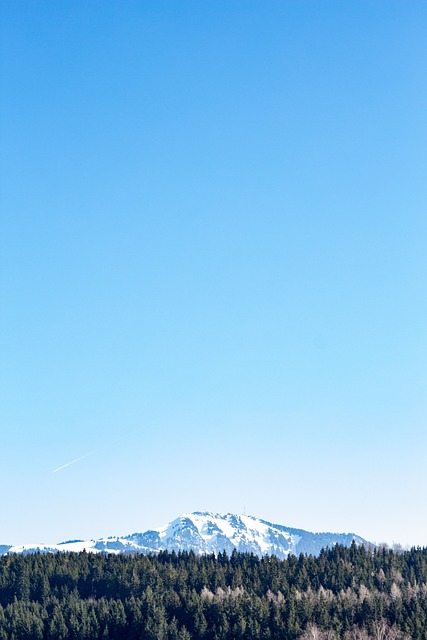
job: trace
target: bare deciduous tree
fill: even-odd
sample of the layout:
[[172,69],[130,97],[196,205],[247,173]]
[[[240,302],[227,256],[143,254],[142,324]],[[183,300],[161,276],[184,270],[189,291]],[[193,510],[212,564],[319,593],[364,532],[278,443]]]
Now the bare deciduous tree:
[[[396,625],[391,626],[386,620],[382,619],[373,623],[371,634],[366,630],[355,626],[349,631],[345,633],[342,640],[411,640],[411,638],[400,631]],[[333,631],[321,631],[314,623],[309,623],[304,632],[298,640],[339,640],[340,637]]]
[[373,640],[410,640],[408,636],[404,636],[404,634],[394,625],[390,626],[386,620],[382,619],[373,623],[372,634]]
[[306,628],[304,632],[300,637],[299,640],[340,640],[335,632],[331,630],[325,631],[320,630],[314,623],[309,623]]
[[301,635],[299,640],[325,640],[325,636],[323,632],[313,623],[309,623],[306,628],[303,634]]

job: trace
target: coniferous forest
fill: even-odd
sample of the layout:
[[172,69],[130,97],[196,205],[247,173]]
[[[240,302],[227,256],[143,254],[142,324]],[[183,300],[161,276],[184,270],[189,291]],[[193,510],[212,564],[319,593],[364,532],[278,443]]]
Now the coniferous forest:
[[319,556],[291,556],[286,560],[240,553],[198,556],[193,553],[162,552],[156,556],[73,553],[14,555],[0,557],[0,640],[200,640],[280,640],[427,640],[427,548],[400,552],[384,548],[373,549],[353,544],[350,548],[339,546],[321,552]]

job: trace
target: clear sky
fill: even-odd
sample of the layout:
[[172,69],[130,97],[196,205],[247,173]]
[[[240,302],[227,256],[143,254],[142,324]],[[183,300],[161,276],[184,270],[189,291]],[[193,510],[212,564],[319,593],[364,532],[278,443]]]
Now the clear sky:
[[415,0],[244,0],[101,0],[5,0],[0,3],[1,66],[0,375],[0,543],[40,542],[128,533],[157,527],[187,511],[245,512],[271,521],[314,531],[354,531],[370,540],[427,546],[427,214],[427,3]]

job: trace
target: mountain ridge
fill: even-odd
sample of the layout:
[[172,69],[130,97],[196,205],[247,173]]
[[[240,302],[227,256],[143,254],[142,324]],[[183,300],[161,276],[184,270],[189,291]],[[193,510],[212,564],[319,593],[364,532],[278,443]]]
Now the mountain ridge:
[[224,552],[230,554],[235,550],[261,556],[274,555],[281,559],[302,553],[318,555],[322,548],[331,547],[338,543],[349,547],[353,541],[357,544],[369,544],[366,540],[354,533],[310,532],[300,529],[272,523],[265,520],[244,514],[221,514],[203,511],[196,511],[183,514],[162,527],[142,532],[136,532],[128,535],[86,540],[69,540],[53,544],[49,544],[0,545],[0,555],[19,553],[79,552],[110,553],[116,554],[157,553],[163,550],[174,551],[192,551],[199,555]]

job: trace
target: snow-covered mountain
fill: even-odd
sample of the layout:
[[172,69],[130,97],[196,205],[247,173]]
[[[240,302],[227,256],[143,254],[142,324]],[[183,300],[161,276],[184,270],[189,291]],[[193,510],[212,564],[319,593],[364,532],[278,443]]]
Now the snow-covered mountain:
[[274,555],[282,559],[291,554],[307,553],[317,555],[323,547],[331,547],[337,543],[348,546],[354,541],[359,544],[367,542],[353,533],[311,533],[303,530],[270,523],[248,515],[216,514],[208,512],[193,512],[179,517],[160,529],[137,533],[122,537],[111,537],[85,541],[81,540],[74,540],[53,544],[29,544],[14,546],[0,545],[0,555],[15,553],[30,553],[38,551],[44,553],[61,551],[76,552],[84,551],[111,553],[156,553],[161,550],[178,551],[193,551],[198,554],[226,552],[230,555],[234,549],[238,551],[253,553],[259,556]]

